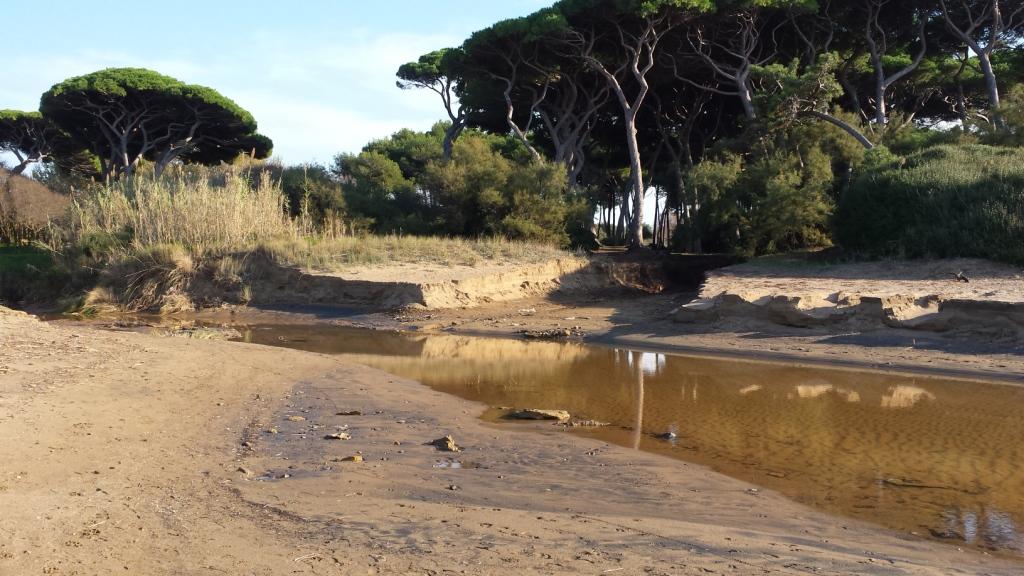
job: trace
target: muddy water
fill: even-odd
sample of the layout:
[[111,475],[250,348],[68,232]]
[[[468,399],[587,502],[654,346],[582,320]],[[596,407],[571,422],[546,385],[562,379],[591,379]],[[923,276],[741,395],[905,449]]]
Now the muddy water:
[[418,381],[438,390],[495,407],[508,406],[567,410],[576,418],[609,422],[610,426],[573,432],[697,463],[824,510],[951,543],[1024,555],[1024,448],[1024,388],[1010,386],[664,355],[573,344],[514,341],[471,337],[413,335],[307,326],[240,326],[244,341],[335,354]]

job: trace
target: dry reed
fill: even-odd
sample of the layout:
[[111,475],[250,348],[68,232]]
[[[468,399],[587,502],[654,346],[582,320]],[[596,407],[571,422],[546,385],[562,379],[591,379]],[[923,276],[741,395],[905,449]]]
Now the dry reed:
[[66,226],[57,237],[64,246],[101,246],[104,258],[110,261],[134,259],[156,247],[173,246],[182,248],[198,262],[233,255],[237,256],[260,251],[282,264],[326,271],[336,271],[351,267],[423,262],[451,265],[475,265],[487,261],[533,263],[568,255],[555,246],[495,238],[470,239],[404,236],[344,235],[337,232],[347,227],[337,223],[328,231],[318,230],[302,218],[292,219],[287,216],[285,196],[279,185],[264,172],[253,178],[245,171],[229,167],[215,170],[180,172],[173,177],[160,179],[147,176],[86,192],[74,201]]

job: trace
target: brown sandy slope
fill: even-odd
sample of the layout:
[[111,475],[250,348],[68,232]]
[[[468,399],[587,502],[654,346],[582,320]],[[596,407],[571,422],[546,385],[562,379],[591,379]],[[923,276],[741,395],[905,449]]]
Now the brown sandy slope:
[[[16,576],[36,574],[659,574],[1018,574],[1022,565],[915,539],[822,514],[696,466],[605,445],[539,425],[544,432],[528,434],[485,426],[476,417],[483,407],[430,391],[423,386],[319,355],[245,345],[55,327],[0,309],[0,552],[0,574]],[[481,468],[454,470],[433,467],[445,455],[422,443],[450,433],[465,450],[459,457]],[[330,442],[321,435],[346,423],[353,440]],[[366,459],[363,463],[334,462],[359,450]],[[287,478],[265,483],[254,478],[267,472]],[[360,410],[365,416],[335,416],[347,410]]]
[[[525,330],[579,329],[588,341],[641,349],[659,349],[700,354],[743,356],[784,361],[1024,382],[1024,269],[980,260],[896,261],[827,265],[794,256],[765,259],[712,271],[698,293],[672,292],[651,296],[610,292],[539,297],[473,308],[358,317],[357,322],[422,330],[513,335]],[[853,300],[879,300],[875,317],[864,319],[858,314],[843,322],[802,322],[817,313],[843,311],[835,302],[837,293]],[[679,321],[680,311],[720,301],[721,294],[735,295],[743,306],[710,308],[713,318]],[[882,306],[895,306],[892,319],[883,319]],[[964,272],[970,283],[955,281],[955,272]],[[763,302],[784,303],[781,314]]]

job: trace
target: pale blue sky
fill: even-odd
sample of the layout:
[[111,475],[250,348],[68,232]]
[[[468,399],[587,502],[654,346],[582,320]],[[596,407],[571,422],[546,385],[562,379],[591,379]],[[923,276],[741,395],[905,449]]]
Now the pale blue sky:
[[508,0],[500,1],[445,0],[429,1],[399,0],[356,1],[348,0],[220,0],[130,3],[123,0],[42,0],[35,2],[11,2],[4,6],[4,73],[0,85],[0,108],[37,110],[40,94],[62,79],[109,67],[147,67],[187,82],[211,86],[253,113],[264,133],[275,140],[275,155],[288,163],[329,162],[336,152],[356,152],[369,140],[384,137],[402,127],[425,129],[444,116],[439,100],[430,92],[402,91],[395,87],[396,67],[428,51],[460,43],[467,35],[500,19],[524,15],[551,4],[553,0]]

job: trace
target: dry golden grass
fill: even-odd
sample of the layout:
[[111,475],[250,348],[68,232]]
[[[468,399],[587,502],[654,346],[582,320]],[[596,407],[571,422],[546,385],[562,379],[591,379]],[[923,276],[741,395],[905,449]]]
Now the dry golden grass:
[[484,262],[536,263],[567,256],[567,252],[554,246],[495,238],[470,239],[389,235],[385,236],[361,235],[333,237],[309,237],[266,242],[261,247],[281,263],[322,271],[338,271],[346,269],[408,263],[475,266]]
[[284,213],[284,198],[279,188],[266,175],[252,186],[242,173],[227,171],[221,183],[207,177],[180,175],[174,178],[159,179],[144,177],[93,190],[79,198],[72,207],[68,241],[74,244],[99,235],[118,240],[111,243],[110,252],[131,253],[162,245],[180,246],[195,256],[245,249],[266,238],[295,237],[299,229]]
[[569,255],[555,246],[493,238],[469,239],[402,236],[345,235],[315,231],[307,222],[286,217],[284,192],[265,173],[252,183],[245,170],[227,167],[213,171],[192,171],[161,179],[145,176],[83,194],[73,205],[61,242],[63,246],[89,246],[93,252],[99,251],[109,262],[136,260],[160,247],[180,247],[198,263],[212,261],[223,281],[238,277],[239,259],[259,250],[281,264],[325,271],[339,271],[354,267],[379,266],[401,263],[430,263],[446,265],[476,265],[482,262],[534,263]]
[[53,191],[37,181],[20,176],[11,175],[0,168],[0,242],[20,243],[44,238],[52,220],[61,217],[66,211],[70,202],[68,197]]

